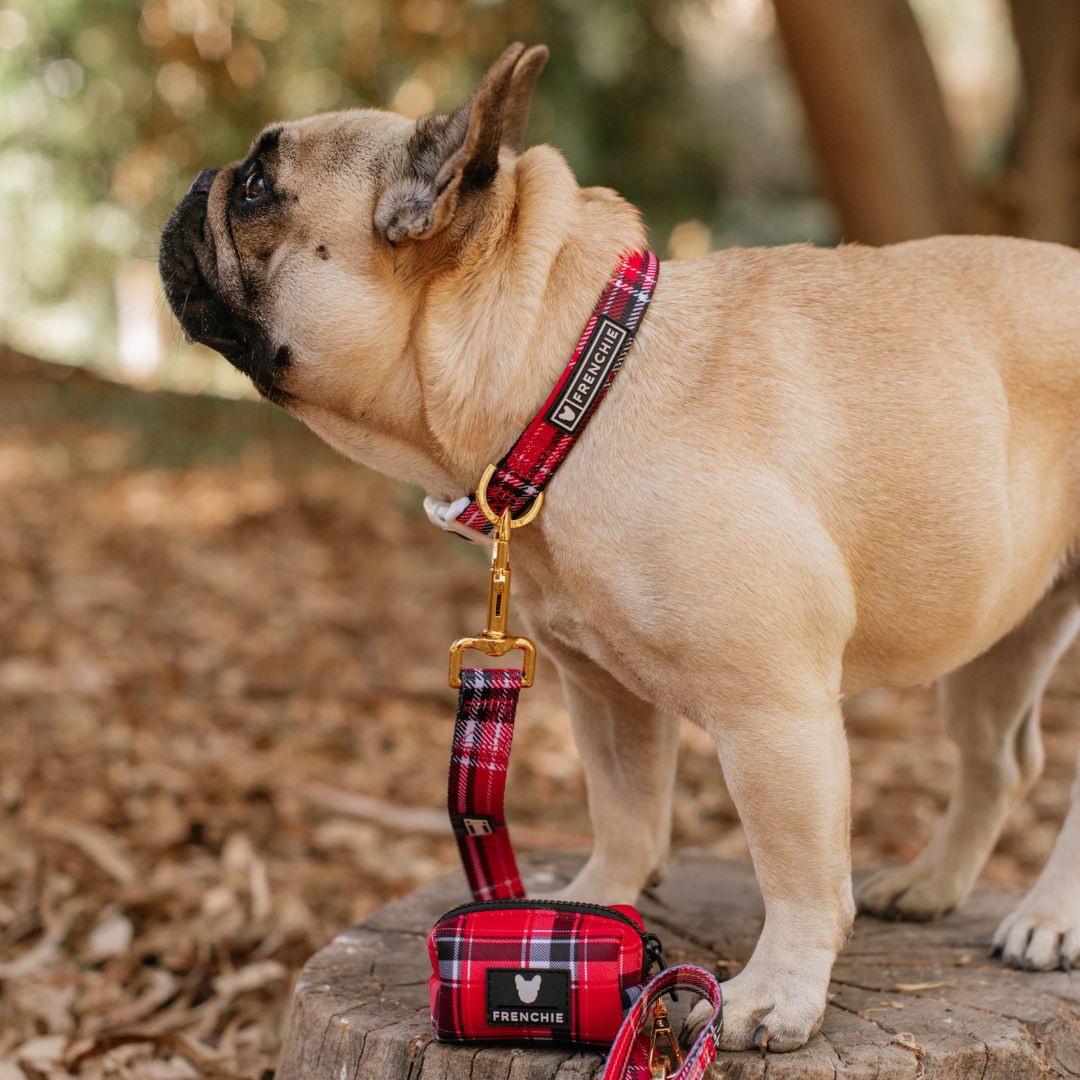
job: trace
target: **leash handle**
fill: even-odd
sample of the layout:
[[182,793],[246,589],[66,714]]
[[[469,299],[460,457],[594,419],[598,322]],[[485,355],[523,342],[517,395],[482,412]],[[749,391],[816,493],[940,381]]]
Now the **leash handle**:
[[[722,991],[719,982],[709,971],[698,966],[683,964],[666,968],[651,980],[626,1015],[607,1058],[602,1080],[649,1080],[656,1075],[667,1080],[702,1080],[715,1058],[723,1009]],[[656,1004],[667,994],[683,990],[705,998],[713,1005],[712,1014],[678,1068],[673,1072],[653,1072],[650,1066],[650,1052],[653,1041],[649,1028]]]

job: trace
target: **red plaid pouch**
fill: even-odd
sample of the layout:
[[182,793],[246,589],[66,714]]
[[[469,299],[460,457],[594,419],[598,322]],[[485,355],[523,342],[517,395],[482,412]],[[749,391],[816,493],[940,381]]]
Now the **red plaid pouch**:
[[607,1049],[613,1042],[626,1012],[640,994],[654,964],[663,965],[659,940],[644,930],[641,917],[634,907],[553,901],[507,900],[469,903],[449,911],[437,921],[427,940],[433,971],[429,986],[434,1036],[441,1041],[543,1042]]

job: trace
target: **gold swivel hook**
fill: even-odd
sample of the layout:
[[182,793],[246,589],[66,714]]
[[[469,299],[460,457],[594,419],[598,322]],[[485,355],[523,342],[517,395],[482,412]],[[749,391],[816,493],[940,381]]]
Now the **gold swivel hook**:
[[449,683],[452,688],[461,688],[462,653],[469,648],[493,657],[500,657],[518,648],[523,652],[522,688],[531,687],[535,679],[536,651],[534,643],[528,638],[509,635],[507,629],[511,577],[509,554],[511,530],[526,525],[536,518],[543,503],[543,492],[539,493],[534,501],[520,517],[513,518],[508,507],[500,514],[495,513],[488,502],[487,489],[496,467],[490,464],[483,475],[476,493],[476,502],[481,511],[494,526],[487,626],[478,636],[461,638],[454,642],[450,650]]

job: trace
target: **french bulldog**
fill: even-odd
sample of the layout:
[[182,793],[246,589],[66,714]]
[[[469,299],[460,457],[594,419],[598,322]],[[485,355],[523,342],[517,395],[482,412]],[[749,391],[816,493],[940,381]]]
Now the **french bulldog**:
[[[686,716],[710,733],[748,839],[767,914],[750,962],[724,985],[723,1047],[793,1050],[821,1025],[831,968],[856,912],[849,861],[849,768],[841,701],[870,687],[938,683],[946,725],[960,752],[956,789],[940,832],[912,865],[877,873],[859,891],[865,912],[924,920],[950,910],[968,894],[1011,809],[1041,773],[1039,703],[1049,675],[1080,625],[1080,255],[1065,247],[1016,239],[942,237],[888,246],[740,248],[662,266],[654,300],[618,380],[550,487],[539,521],[515,538],[515,570],[527,628],[559,668],[587,781],[595,850],[564,895],[604,903],[630,902],[662,873],[668,852],[678,724]],[[638,211],[609,188],[579,186],[562,155],[547,145],[522,149],[532,90],[548,55],[544,47],[510,46],[460,109],[415,120],[367,108],[268,127],[241,162],[202,172],[165,226],[159,264],[169,303],[187,334],[223,353],[259,390],[348,456],[450,501],[472,490],[546,400],[621,253],[646,242]],[[994,938],[1006,964],[1039,970],[1080,964],[1080,792],[1045,871]]]

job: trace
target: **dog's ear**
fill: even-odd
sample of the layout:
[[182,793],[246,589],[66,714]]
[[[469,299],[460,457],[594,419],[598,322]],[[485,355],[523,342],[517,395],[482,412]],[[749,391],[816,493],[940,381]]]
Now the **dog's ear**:
[[503,145],[519,150],[526,126],[533,88],[549,54],[545,46],[526,48],[518,42],[507,49],[486,74],[469,101],[449,114],[431,114],[419,119],[391,181],[377,203],[374,216],[375,229],[392,244],[407,240],[424,240],[436,234],[449,223],[462,196],[488,187],[497,173],[499,148]]
[[524,51],[515,65],[503,109],[501,143],[517,151],[521,149],[528,120],[532,97],[537,80],[548,60],[549,52],[545,45],[536,45]]

